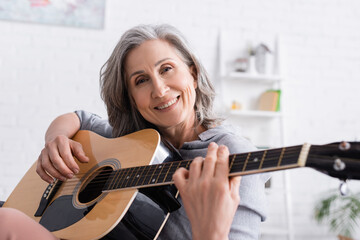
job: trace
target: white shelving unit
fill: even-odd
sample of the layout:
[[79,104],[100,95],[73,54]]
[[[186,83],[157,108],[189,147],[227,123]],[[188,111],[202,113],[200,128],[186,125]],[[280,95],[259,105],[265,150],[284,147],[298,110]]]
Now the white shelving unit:
[[244,117],[250,117],[267,118],[277,118],[282,117],[282,113],[280,112],[267,111],[253,110],[230,110],[230,116],[237,117],[235,116]]
[[[258,100],[261,94],[267,90],[272,89],[279,89],[283,92],[282,83],[285,78],[281,75],[279,57],[279,41],[275,48],[276,52],[278,69],[276,70],[276,74],[258,74],[243,72],[235,72],[231,67],[231,61],[235,60],[235,53],[241,51],[238,44],[245,39],[237,39],[231,36],[224,39],[223,33],[220,33],[219,40],[219,66],[220,77],[219,75],[222,103],[222,108],[226,118],[229,123],[239,126],[244,136],[248,138],[257,146],[263,148],[270,148],[281,147],[285,145],[284,128],[284,116],[281,107],[283,99],[283,93],[280,97],[280,111],[276,112],[270,111],[258,111]],[[274,182],[270,188],[265,191],[270,196],[282,195],[284,198],[285,211],[284,215],[286,219],[281,226],[273,223],[265,224],[262,228],[262,239],[281,239],[294,240],[293,228],[290,188],[288,173],[285,171],[274,173]],[[243,107],[239,110],[232,110],[231,107],[233,101],[239,102]],[[233,43],[226,42],[227,39],[233,42]],[[270,189],[273,187],[277,189]]]
[[[226,110],[225,114],[230,123],[240,126],[243,130],[243,134],[251,140],[254,144],[259,146],[276,147],[283,146],[283,126],[282,121],[283,115],[281,111],[264,111],[258,110],[258,101],[261,94],[267,90],[272,89],[281,89],[281,83],[283,78],[279,75],[273,75],[251,74],[239,72],[230,72],[221,78],[223,102]],[[231,109],[231,105],[233,101],[239,102],[242,106],[242,109],[236,110]],[[270,141],[264,138],[264,133],[277,141]],[[255,122],[261,131],[256,134],[254,124]],[[259,138],[265,139],[260,142]],[[274,133],[274,129],[278,131]]]
[[242,72],[230,72],[226,77],[232,79],[230,78],[236,79],[240,81],[251,81],[259,83],[269,83],[271,84],[279,82],[283,79],[282,78],[280,75],[259,74],[250,74]]
[[[230,110],[231,106],[227,105],[228,110],[227,119],[233,124],[239,125],[243,130],[245,137],[247,137],[256,145],[260,148],[271,148],[284,146],[284,137],[283,114],[281,110],[279,112],[267,111],[261,111],[256,109],[256,103],[248,102],[250,108],[243,110]],[[266,192],[269,197],[271,194],[284,196],[285,211],[286,221],[280,226],[274,226],[273,224],[269,224],[269,226],[264,225],[262,231],[262,239],[270,238],[293,240],[294,238],[293,234],[292,215],[290,188],[287,172],[280,172],[276,173],[273,173],[272,185],[281,185],[281,187],[277,187],[277,189],[267,189]],[[245,96],[253,101],[260,96],[261,92],[267,89],[282,89],[281,86],[282,76],[272,75],[255,75],[243,73],[231,73],[222,78],[223,84],[228,84],[232,85],[235,80],[238,87],[246,89],[249,88],[255,88],[259,91],[252,90],[250,94],[255,94],[255,99],[249,94]],[[228,92],[223,94],[229,97]],[[224,91],[229,90],[224,87]],[[259,141],[260,138],[265,141]]]

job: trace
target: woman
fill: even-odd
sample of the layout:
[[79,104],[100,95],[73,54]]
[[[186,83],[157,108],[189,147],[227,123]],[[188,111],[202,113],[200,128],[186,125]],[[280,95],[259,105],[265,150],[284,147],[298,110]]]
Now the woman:
[[[101,78],[101,94],[108,110],[108,121],[84,111],[62,115],[53,121],[48,130],[45,138],[46,144],[39,157],[37,171],[44,181],[52,182],[54,177],[60,180],[70,178],[79,171],[72,154],[85,163],[87,159],[80,145],[70,139],[79,129],[91,130],[105,137],[118,137],[145,128],[154,128],[177,149],[184,159],[195,159],[189,170],[181,169],[177,171],[173,178],[180,192],[186,212],[181,208],[171,214],[159,237],[161,239],[201,239],[210,234],[215,239],[225,238],[236,239],[257,239],[260,231],[260,223],[264,216],[264,184],[266,177],[259,175],[243,177],[240,188],[241,202],[238,206],[238,194],[239,179],[233,178],[229,180],[224,172],[228,171],[226,163],[229,149],[231,153],[237,153],[254,150],[254,146],[221,125],[220,121],[212,115],[212,105],[214,97],[214,91],[203,67],[190,50],[186,42],[177,30],[167,25],[159,26],[139,26],[129,30],[123,35],[110,57],[102,69]],[[214,204],[218,204],[219,209],[214,209]],[[201,157],[205,157],[204,163]]]

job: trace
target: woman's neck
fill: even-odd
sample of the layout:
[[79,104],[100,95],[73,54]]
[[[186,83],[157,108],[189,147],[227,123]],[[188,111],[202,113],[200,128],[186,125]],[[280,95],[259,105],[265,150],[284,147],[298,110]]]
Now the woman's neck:
[[207,129],[202,125],[198,125],[196,126],[188,127],[188,128],[180,126],[171,128],[163,129],[160,130],[161,133],[163,137],[171,143],[174,147],[178,149],[181,148],[184,143],[187,142],[193,141],[199,139],[199,134],[205,131]]

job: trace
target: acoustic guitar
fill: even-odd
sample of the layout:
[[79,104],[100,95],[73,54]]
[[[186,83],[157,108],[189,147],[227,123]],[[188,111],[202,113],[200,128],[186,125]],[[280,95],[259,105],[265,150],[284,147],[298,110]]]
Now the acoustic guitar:
[[[79,131],[73,139],[81,143],[86,154],[91,160],[87,163],[82,163],[76,160],[80,168],[80,172],[71,179],[64,181],[57,180],[52,184],[48,184],[41,179],[36,172],[36,163],[31,167],[8,198],[3,207],[9,207],[18,209],[44,226],[56,236],[62,239],[99,239],[110,233],[120,236],[124,239],[156,239],[172,211],[180,207],[177,198],[177,191],[173,184],[172,175],[180,167],[188,168],[192,160],[182,160],[161,138],[157,131],[150,129],[145,129],[119,138],[111,139],[104,138],[90,131]],[[324,145],[309,145],[309,144],[230,155],[229,160],[229,176],[237,176],[302,167],[310,167],[340,179],[360,179],[360,143],[354,142],[343,142]]]

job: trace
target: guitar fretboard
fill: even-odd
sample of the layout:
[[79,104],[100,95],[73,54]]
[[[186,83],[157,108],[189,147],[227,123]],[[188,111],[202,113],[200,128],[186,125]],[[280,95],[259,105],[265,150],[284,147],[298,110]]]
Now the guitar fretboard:
[[[229,158],[229,176],[237,176],[278,170],[299,167],[299,157],[303,146],[297,146],[260,151],[230,155]],[[144,166],[120,169],[112,172],[109,177],[102,191],[109,191],[119,189],[148,187],[152,186],[172,184],[173,183],[172,176],[176,170],[182,167],[189,169],[192,160],[184,160],[180,161],[176,161],[159,164]]]

